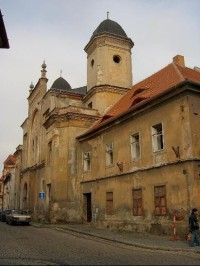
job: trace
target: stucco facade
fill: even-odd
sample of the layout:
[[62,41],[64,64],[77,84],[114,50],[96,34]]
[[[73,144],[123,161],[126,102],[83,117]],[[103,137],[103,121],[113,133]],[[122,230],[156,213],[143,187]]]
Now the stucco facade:
[[[113,123],[106,125],[98,131],[78,137],[80,144],[80,152],[89,152],[91,157],[91,168],[87,171],[80,171],[83,176],[81,183],[82,203],[85,210],[85,218],[87,221],[87,204],[91,205],[91,216],[89,219],[95,219],[95,222],[110,227],[126,228],[131,230],[144,231],[172,234],[173,230],[172,225],[174,210],[176,213],[176,218],[179,222],[177,229],[180,234],[186,233],[189,212],[193,206],[200,207],[200,203],[199,196],[200,192],[199,181],[199,152],[200,154],[198,132],[200,128],[198,122],[200,118],[197,114],[200,114],[199,99],[199,92],[192,91],[193,85],[186,84],[179,87],[167,94],[144,104],[144,106],[116,119]],[[155,148],[154,137],[152,133],[152,129],[154,125],[162,125],[162,147]],[[137,133],[139,137],[138,146],[139,151],[138,155],[131,153],[131,137],[136,135]],[[107,144],[112,144],[112,162],[107,161],[107,152],[106,148]],[[158,205],[156,207],[156,198],[160,197]],[[91,202],[87,202],[88,194]],[[109,204],[111,204],[112,211],[109,210]],[[138,204],[134,205],[134,201],[138,201]],[[80,164],[79,169],[83,169]],[[111,199],[107,198],[110,194]]]
[[46,63],[42,64],[41,76],[35,86],[31,83],[28,99],[28,113],[27,117],[21,126],[23,131],[23,145],[16,154],[18,165],[17,177],[20,182],[19,194],[20,208],[30,209],[33,213],[33,219],[53,222],[91,222],[109,227],[117,227],[132,230],[172,234],[172,224],[175,214],[178,225],[177,230],[178,234],[183,235],[187,227],[188,214],[193,207],[200,208],[199,196],[200,192],[200,147],[199,133],[200,129],[200,74],[199,69],[190,69],[185,66],[184,57],[180,55],[175,56],[170,64],[156,73],[137,84],[133,84],[132,71],[132,54],[133,42],[126,34],[119,24],[108,19],[101,23],[94,32],[84,50],[87,54],[87,86],[73,89],[67,81],[60,77],[48,88],[47,70]]

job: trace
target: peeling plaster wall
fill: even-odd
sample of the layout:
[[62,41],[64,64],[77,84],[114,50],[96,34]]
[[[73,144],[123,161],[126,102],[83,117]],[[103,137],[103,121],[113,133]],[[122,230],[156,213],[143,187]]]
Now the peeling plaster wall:
[[[81,171],[80,174],[82,176],[81,193],[92,193],[92,210],[96,215],[96,222],[108,226],[117,226],[128,227],[135,230],[141,231],[146,230],[148,231],[157,230],[162,233],[172,234],[173,211],[176,211],[179,219],[179,233],[183,235],[187,227],[188,217],[190,211],[193,206],[200,208],[199,194],[200,190],[200,175],[196,175],[200,164],[191,159],[196,148],[193,146],[191,125],[193,122],[190,114],[191,110],[189,103],[190,99],[194,104],[195,100],[192,97],[183,95],[182,97],[176,97],[171,100],[151,108],[147,110],[140,115],[133,116],[124,122],[117,123],[97,136],[91,138],[80,143],[80,149],[83,151],[91,151],[91,171],[85,172]],[[166,185],[167,211],[167,215],[160,217],[154,215],[154,186],[159,186]],[[157,152],[152,152],[152,146],[151,127],[158,123],[162,123],[163,127],[163,135],[164,149]],[[133,216],[132,188],[141,188],[144,212],[142,217]],[[140,132],[141,157],[135,160],[131,160],[130,143],[130,135],[136,132]],[[113,153],[114,163],[110,167],[106,166],[105,151],[105,144],[113,142]],[[114,215],[106,215],[106,191],[113,191]],[[117,166],[117,162],[123,163],[123,172],[120,172]],[[172,148],[172,147],[179,147],[179,157]]]

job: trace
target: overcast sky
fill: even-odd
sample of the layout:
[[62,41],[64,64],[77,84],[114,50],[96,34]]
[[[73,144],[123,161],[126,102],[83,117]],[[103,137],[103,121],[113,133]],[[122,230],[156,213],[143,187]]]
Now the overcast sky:
[[28,114],[28,104],[27,99],[31,82],[35,85],[40,77],[41,66],[44,60],[47,66],[48,90],[59,76],[62,69],[62,75],[70,84],[74,88],[86,85],[86,68],[87,58],[84,49],[94,31],[102,21],[106,19],[108,10],[110,19],[118,22],[135,44],[132,50],[133,80],[134,84],[156,72],[170,63],[175,55],[180,54],[185,57],[185,62],[188,67],[200,66],[200,0],[194,0],[0,0],[0,7],[3,17],[11,49],[0,49],[0,128],[0,171],[3,171],[3,163],[9,154],[14,154],[17,146],[22,143],[23,133],[21,126]]

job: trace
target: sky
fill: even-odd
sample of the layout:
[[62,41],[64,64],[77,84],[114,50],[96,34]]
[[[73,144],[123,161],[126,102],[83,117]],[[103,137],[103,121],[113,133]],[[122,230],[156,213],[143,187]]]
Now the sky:
[[94,31],[102,21],[106,19],[109,11],[109,19],[113,20],[119,24],[134,43],[132,51],[133,85],[153,74],[172,62],[174,56],[179,54],[184,56],[186,66],[192,68],[196,66],[200,67],[200,18],[199,14],[200,6],[200,0],[0,0],[0,7],[11,49],[0,49],[0,167],[0,171],[3,171],[3,163],[9,155],[14,153],[18,145],[22,144],[23,137],[22,124],[28,116],[28,103],[27,99],[31,82],[36,85],[41,75],[41,66],[44,60],[47,66],[48,90],[60,74],[62,70],[62,77],[68,81],[73,89],[87,84],[87,57],[84,48],[89,41]]

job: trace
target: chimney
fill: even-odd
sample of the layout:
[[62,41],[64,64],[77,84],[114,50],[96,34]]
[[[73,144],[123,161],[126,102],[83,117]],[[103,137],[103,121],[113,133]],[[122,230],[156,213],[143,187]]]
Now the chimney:
[[194,69],[195,71],[200,72],[200,67],[195,66]]
[[180,66],[185,67],[185,65],[184,56],[180,55],[175,55],[177,56],[173,57],[173,63],[174,63]]

